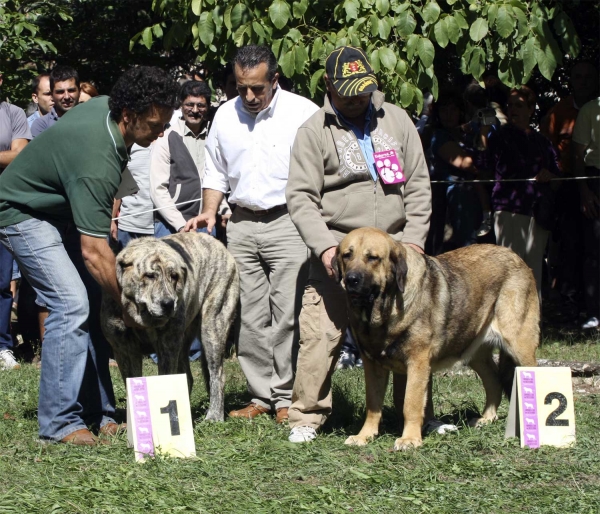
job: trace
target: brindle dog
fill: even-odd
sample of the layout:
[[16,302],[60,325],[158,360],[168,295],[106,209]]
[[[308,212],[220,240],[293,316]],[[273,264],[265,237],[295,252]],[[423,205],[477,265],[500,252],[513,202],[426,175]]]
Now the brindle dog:
[[188,356],[191,343],[198,336],[203,345],[202,364],[206,385],[211,397],[206,420],[224,421],[224,379],[223,366],[227,337],[235,317],[239,295],[239,275],[233,258],[220,241],[205,234],[197,233],[179,233],[159,239],[150,237],[134,240],[117,256],[116,265],[117,278],[122,290],[122,303],[127,312],[143,329],[126,328],[122,318],[122,309],[112,298],[105,294],[103,299],[102,326],[105,335],[112,346],[123,379],[141,376],[143,354],[157,353],[159,374],[186,373],[190,394],[193,383]]
[[[511,250],[493,245],[475,245],[449,252],[435,258],[422,255],[410,247],[396,242],[387,234],[375,228],[362,228],[350,232],[340,244],[332,264],[346,288],[351,328],[363,356],[366,386],[367,418],[359,434],[348,438],[346,444],[363,445],[377,434],[389,372],[397,374],[394,379],[404,384],[403,403],[404,426],[401,438],[395,441],[394,450],[404,450],[422,445],[421,433],[430,373],[461,361],[471,367],[480,377],[486,392],[486,405],[479,422],[493,421],[502,398],[502,386],[509,395],[515,366],[536,366],[535,352],[539,342],[540,307],[533,274],[524,262]],[[500,365],[496,365],[492,357],[494,347],[500,348]]]

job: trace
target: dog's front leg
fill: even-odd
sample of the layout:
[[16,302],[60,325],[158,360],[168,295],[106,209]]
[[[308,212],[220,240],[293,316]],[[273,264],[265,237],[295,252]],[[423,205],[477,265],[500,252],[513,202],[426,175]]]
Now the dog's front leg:
[[407,362],[407,379],[403,410],[404,416],[404,426],[402,437],[396,440],[394,446],[394,450],[405,450],[422,445],[422,441],[421,432],[429,387],[431,368],[427,354]]
[[[400,429],[402,429],[404,425],[404,402],[406,390],[407,378],[407,374],[397,373],[393,373],[393,398],[394,404],[399,420]],[[425,410],[425,418],[422,424],[425,424],[434,418],[434,413],[432,395],[432,375],[430,374],[428,386],[426,409]]]
[[363,358],[366,388],[366,402],[367,414],[365,422],[359,434],[347,438],[344,444],[353,445],[364,446],[377,435],[382,414],[382,409],[389,376],[389,371],[384,368],[363,354]]

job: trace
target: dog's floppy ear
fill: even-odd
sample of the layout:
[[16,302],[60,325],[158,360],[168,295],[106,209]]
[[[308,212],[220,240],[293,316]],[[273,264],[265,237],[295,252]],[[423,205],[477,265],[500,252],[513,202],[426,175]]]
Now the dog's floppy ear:
[[340,249],[339,244],[336,248],[336,250],[335,255],[332,257],[331,264],[334,273],[334,277],[337,282],[341,282],[341,278],[342,278],[340,271]]
[[392,270],[400,293],[404,293],[405,286],[408,268],[405,256],[405,252],[400,243],[396,243],[390,254],[390,257],[392,265]]
[[120,282],[122,276],[125,271],[133,266],[133,261],[130,257],[128,252],[122,251],[117,255],[116,262],[116,272],[117,280]]

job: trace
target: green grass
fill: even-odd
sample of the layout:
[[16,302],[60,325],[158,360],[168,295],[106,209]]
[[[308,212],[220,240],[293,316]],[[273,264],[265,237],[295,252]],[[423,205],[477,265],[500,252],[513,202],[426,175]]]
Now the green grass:
[[[141,465],[134,462],[133,450],[127,448],[125,436],[120,436],[109,446],[86,448],[63,445],[42,445],[37,442],[36,406],[39,371],[31,365],[24,365],[20,371],[0,372],[0,512],[37,513],[118,513],[208,512],[212,513],[283,512],[337,513],[342,512],[395,513],[599,513],[600,507],[600,394],[576,394],[577,445],[570,449],[542,448],[537,450],[521,449],[517,439],[503,440],[508,402],[503,401],[498,422],[476,430],[463,426],[466,414],[483,406],[483,387],[472,373],[437,376],[434,383],[435,414],[456,419],[462,427],[457,434],[427,437],[421,449],[403,454],[390,451],[398,434],[397,419],[388,394],[381,436],[365,448],[344,446],[344,438],[360,429],[364,414],[364,382],[361,370],[340,371],[334,375],[334,413],[315,443],[295,446],[287,442],[288,428],[277,426],[272,418],[262,417],[252,422],[236,420],[215,424],[200,421],[207,406],[207,396],[201,381],[199,365],[192,367],[197,380],[192,397],[197,458],[184,460],[158,458]],[[600,362],[600,345],[596,339],[559,344],[546,339],[537,357]],[[234,408],[246,401],[245,381],[236,361],[227,362],[227,408]],[[112,370],[119,408],[125,408],[125,391],[118,373]],[[156,374],[156,367],[146,362],[145,374]]]

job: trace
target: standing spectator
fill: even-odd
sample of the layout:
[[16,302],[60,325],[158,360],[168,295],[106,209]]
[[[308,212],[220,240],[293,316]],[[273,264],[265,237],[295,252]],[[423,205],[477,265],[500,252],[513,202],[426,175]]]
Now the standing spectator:
[[[493,170],[499,182],[495,183],[492,193],[492,206],[494,213],[496,238],[499,245],[510,248],[521,257],[532,270],[536,281],[539,296],[541,301],[542,267],[544,254],[549,232],[534,216],[534,204],[546,200],[542,197],[553,194],[549,184],[544,184],[552,178],[560,175],[557,154],[550,141],[530,127],[530,119],[535,109],[536,100],[535,93],[525,86],[511,91],[508,101],[508,123],[493,131],[488,139],[487,168]],[[512,182],[502,182],[503,179],[531,179],[535,177],[535,182],[528,181]]]
[[[575,305],[575,301],[582,289],[582,281],[581,271],[583,264],[583,221],[580,206],[580,191],[576,181],[565,181],[561,186],[561,200],[558,206],[559,220],[555,235],[559,245],[554,252],[557,256],[557,277],[559,291]],[[572,94],[562,99],[548,111],[540,126],[541,133],[548,138],[559,151],[559,162],[561,170],[568,177],[573,177],[573,170],[571,144],[573,131],[580,107],[598,95],[598,69],[591,63],[583,61],[576,64],[572,67],[570,75],[570,86]]]
[[[65,115],[65,119],[27,146],[0,177],[0,242],[13,253],[23,274],[49,309],[43,346],[38,412],[39,436],[43,440],[94,446],[98,441],[87,428],[93,426],[103,435],[115,435],[120,427],[114,422],[115,402],[108,366],[109,349],[100,331],[100,286],[120,304],[121,296],[115,273],[115,257],[108,245],[113,201],[128,161],[128,149],[134,142],[145,148],[162,134],[176,104],[176,84],[158,68],[138,67],[123,74],[114,87],[110,97],[99,97]],[[123,315],[126,326],[136,326],[124,310]]]
[[31,127],[32,136],[35,138],[45,130],[53,125],[68,111],[78,104],[80,93],[80,87],[79,76],[76,70],[67,66],[56,66],[50,73],[50,89],[54,105],[49,112],[37,120],[34,121]]
[[[384,94],[377,91],[378,85],[373,71],[363,51],[352,47],[340,47],[327,56],[325,80],[327,93],[324,106],[299,129],[292,151],[289,180],[286,192],[291,218],[311,252],[309,278],[304,293],[300,318],[300,345],[297,370],[289,416],[291,430],[289,441],[295,443],[312,441],[332,410],[331,379],[340,350],[342,337],[348,325],[346,296],[341,285],[333,279],[332,260],[339,242],[351,230],[365,226],[378,227],[421,254],[425,243],[431,210],[430,182],[426,163],[418,133],[407,113],[399,107],[385,102]],[[376,154],[382,150],[396,158],[402,173],[391,180],[383,181],[376,168]],[[368,357],[363,355],[366,367]]]
[[153,204],[150,195],[150,178],[151,146],[143,147],[137,144],[133,144],[130,150],[130,159],[127,167],[136,183],[139,189],[136,193],[115,201],[113,208],[113,219],[118,216],[118,220],[113,220],[111,224],[111,240],[115,244],[117,252],[121,251],[129,242],[130,240],[154,235],[154,217],[152,212]]
[[98,96],[99,94],[95,86],[88,82],[81,82],[80,86],[80,90],[79,103],[84,103],[94,97]]
[[48,73],[44,73],[37,76],[32,83],[32,101],[36,106],[35,112],[28,117],[27,119],[30,129],[34,121],[45,115],[50,111],[54,104],[50,88],[50,76]]
[[[31,139],[31,133],[23,110],[6,102],[2,101],[0,105],[0,173],[4,173],[5,169],[25,147]],[[11,311],[13,300],[10,284],[13,272],[13,256],[5,247],[0,245],[0,369],[17,369],[21,367],[15,359],[12,351],[13,345],[10,328]],[[3,80],[0,72],[0,87]]]
[[206,225],[210,231],[215,226],[217,210],[226,192],[231,189],[229,200],[237,206],[227,226],[228,248],[236,260],[240,273],[240,293],[241,315],[237,352],[240,364],[247,379],[252,401],[247,407],[229,413],[233,417],[251,418],[275,410],[277,423],[287,421],[293,383],[293,353],[298,340],[297,322],[308,254],[307,249],[290,218],[285,199],[291,149],[297,130],[318,108],[308,100],[283,90],[278,84],[277,61],[271,50],[264,46],[250,45],[239,49],[234,60],[234,69],[239,97],[222,105],[217,112],[207,142],[207,166],[203,184],[203,201],[202,214],[188,223],[186,230]]
[[579,181],[579,188],[581,207],[584,219],[583,227],[584,243],[584,264],[583,268],[584,282],[584,290],[588,320],[582,325],[583,329],[599,328],[600,324],[600,180],[596,177],[600,176],[600,96],[585,104],[579,111],[573,133],[574,172],[577,177],[589,176],[597,178]]
[[[189,80],[180,87],[179,95],[182,116],[174,121],[163,137],[153,145],[150,173],[150,193],[154,206],[158,209],[155,214],[155,237],[161,237],[181,231],[189,220],[200,213],[202,190],[202,183],[205,167],[205,144],[210,124],[207,118],[210,107],[211,89],[205,81]],[[220,206],[219,216],[226,207],[226,202]],[[196,201],[176,207],[175,203]]]

